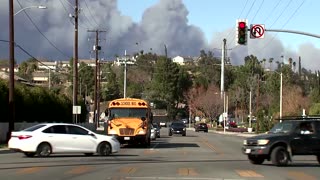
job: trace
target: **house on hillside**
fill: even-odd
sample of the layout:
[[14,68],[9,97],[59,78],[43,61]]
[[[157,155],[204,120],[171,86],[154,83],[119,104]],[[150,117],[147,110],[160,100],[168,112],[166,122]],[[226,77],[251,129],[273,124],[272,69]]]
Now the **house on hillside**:
[[189,57],[188,57],[177,56],[173,58],[172,61],[172,62],[176,63],[180,65],[185,65],[191,63],[193,63],[195,58]]

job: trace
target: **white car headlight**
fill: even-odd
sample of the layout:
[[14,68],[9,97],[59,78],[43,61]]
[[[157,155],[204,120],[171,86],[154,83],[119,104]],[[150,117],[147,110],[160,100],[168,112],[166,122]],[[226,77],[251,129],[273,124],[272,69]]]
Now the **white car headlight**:
[[108,134],[116,134],[118,133],[114,130],[109,130]]
[[262,140],[258,140],[257,144],[258,142],[258,145],[264,145],[268,144],[269,140],[265,139],[260,139]]
[[186,128],[183,128],[183,131],[186,131]]
[[247,140],[244,140],[243,143],[243,145],[247,145]]

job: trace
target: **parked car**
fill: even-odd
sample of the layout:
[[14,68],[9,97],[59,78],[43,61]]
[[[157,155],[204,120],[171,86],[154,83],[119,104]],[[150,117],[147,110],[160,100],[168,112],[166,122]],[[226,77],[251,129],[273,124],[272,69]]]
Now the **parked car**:
[[151,140],[156,140],[157,136],[156,127],[155,129],[153,125],[151,125],[151,131],[150,136]]
[[183,122],[179,121],[175,122],[172,122],[170,126],[169,127],[169,136],[172,136],[174,134],[181,134],[182,136],[186,136],[186,126]]
[[189,122],[188,119],[182,119],[181,121],[185,124],[187,124]]
[[204,131],[204,132],[208,132],[208,125],[205,123],[198,123],[200,124],[196,124],[195,127],[195,132]]
[[156,132],[156,137],[159,138],[160,138],[160,131],[161,127],[156,123],[153,123],[153,127],[155,128]]
[[120,149],[120,143],[115,137],[97,134],[81,126],[73,124],[63,123],[42,123],[23,130],[14,132],[11,133],[11,137],[8,143],[8,147],[12,150],[24,153],[28,157],[38,156],[45,157],[49,156],[50,154],[61,153],[83,153],[86,155],[92,155],[96,153],[102,156],[106,156],[119,151]]
[[320,163],[320,117],[316,118],[312,117],[302,117],[300,118],[294,117],[292,118],[286,118],[282,122],[278,123],[266,134],[259,135],[252,137],[248,138],[244,140],[242,150],[243,154],[247,155],[249,160],[253,164],[262,164],[266,160],[272,161],[273,164],[277,166],[286,166],[289,162],[293,160],[292,157],[298,155],[312,155],[316,156],[318,162]]

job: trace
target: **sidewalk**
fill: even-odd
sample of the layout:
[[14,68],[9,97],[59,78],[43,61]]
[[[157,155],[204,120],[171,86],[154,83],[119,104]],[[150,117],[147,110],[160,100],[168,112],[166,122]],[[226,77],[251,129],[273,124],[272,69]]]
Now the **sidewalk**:
[[12,152],[7,146],[4,146],[0,147],[0,154],[11,153]]
[[239,132],[233,132],[225,131],[225,132],[223,131],[209,130],[209,132],[217,133],[218,134],[231,135],[235,136],[248,137],[252,137],[257,135],[259,134],[257,134],[253,132],[254,133],[242,132],[243,133]]

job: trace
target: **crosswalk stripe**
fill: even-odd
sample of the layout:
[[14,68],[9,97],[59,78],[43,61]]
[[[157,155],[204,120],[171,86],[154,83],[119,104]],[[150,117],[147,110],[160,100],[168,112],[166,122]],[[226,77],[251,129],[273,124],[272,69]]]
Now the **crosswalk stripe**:
[[137,170],[137,168],[133,167],[122,167],[120,170],[121,173],[132,174],[136,172]]
[[28,167],[30,168],[26,168],[20,169],[21,170],[17,171],[17,174],[30,174],[38,172],[43,169],[45,168],[41,167]]
[[295,171],[290,171],[289,170],[288,175],[295,180],[301,180],[299,179],[308,180],[316,180],[317,178],[313,176],[303,173],[305,172]]
[[195,170],[194,168],[179,168],[178,170],[178,174],[182,176],[197,176],[198,174]]
[[82,174],[87,172],[91,170],[93,168],[86,166],[78,166],[80,167],[76,167],[66,172],[65,174]]
[[236,170],[237,173],[242,177],[264,177],[264,176],[254,171],[250,170]]

